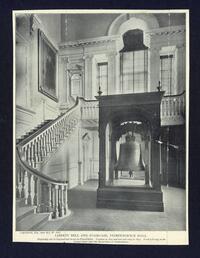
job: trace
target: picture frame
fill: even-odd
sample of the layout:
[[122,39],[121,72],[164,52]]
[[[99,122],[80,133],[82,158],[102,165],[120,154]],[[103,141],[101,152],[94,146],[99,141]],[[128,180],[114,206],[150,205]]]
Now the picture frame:
[[39,28],[38,31],[38,91],[56,102],[58,102],[57,79],[57,51],[56,49],[45,35]]

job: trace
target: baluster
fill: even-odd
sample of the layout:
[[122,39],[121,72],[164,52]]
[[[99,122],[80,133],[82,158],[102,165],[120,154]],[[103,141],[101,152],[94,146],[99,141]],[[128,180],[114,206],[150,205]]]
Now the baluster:
[[66,122],[65,125],[65,137],[68,137],[68,126]]
[[177,101],[177,105],[178,115],[180,115],[181,111],[181,105],[180,98],[178,98]]
[[45,157],[48,156],[48,146],[46,137],[46,133],[47,132],[43,133],[43,141],[44,151]]
[[20,198],[20,165],[18,164],[16,164],[16,198]]
[[52,150],[55,149],[56,144],[55,143],[55,135],[54,126],[51,130],[51,138]]
[[51,197],[52,209],[53,213],[53,217],[56,217],[54,216],[55,208],[55,186],[52,185],[51,188],[51,194],[52,192]]
[[54,203],[54,212],[55,214],[54,213],[56,219],[59,215],[58,206],[58,185],[55,185],[55,194],[54,198],[55,196]]
[[42,186],[42,183],[40,179],[38,177],[37,179],[36,187],[37,189],[37,194],[36,199],[37,197],[36,201],[37,199],[37,205],[36,212],[41,212],[41,198],[42,192],[41,194],[42,188],[41,190]]
[[39,145],[40,149],[40,151],[41,163],[44,159],[44,155],[43,144],[43,140],[41,135],[40,137]]
[[33,203],[34,196],[33,193],[33,178],[32,174],[28,174],[28,192],[27,203],[28,205],[32,205]]
[[47,156],[50,152],[49,143],[48,137],[48,133],[46,133],[44,137],[45,139],[45,145]]
[[56,150],[57,146],[57,128],[58,127],[54,126],[54,147]]
[[31,162],[31,147],[29,143],[27,146],[27,161],[30,166],[32,165]]
[[38,204],[38,179],[35,175],[33,179],[34,181],[34,193],[33,204],[37,206]]
[[173,112],[173,103],[172,105],[173,101],[170,97],[170,101],[169,99],[170,103],[170,116],[172,116]]
[[60,143],[62,138],[61,137],[61,123],[59,121],[58,126],[58,133],[59,145]]
[[37,140],[37,145],[38,159],[38,165],[40,168],[40,163],[41,165],[43,159],[42,154],[41,144],[41,140],[40,136]]
[[40,161],[41,163],[43,159],[43,154],[42,143],[42,139],[40,135],[38,142],[38,149]]
[[64,212],[66,216],[68,213],[68,197],[67,188],[67,184],[64,188]]
[[34,167],[36,167],[36,163],[35,150],[35,142],[32,142],[31,145],[31,161],[32,167],[36,168]]
[[177,111],[177,102],[175,98],[173,101],[173,115],[176,116],[178,112]]
[[24,158],[24,161],[28,162],[27,150],[27,146],[24,146],[22,149],[22,154]]
[[46,151],[45,142],[44,135],[42,135],[41,140],[41,146],[42,154],[42,158],[43,160],[46,156]]
[[39,159],[38,146],[38,137],[35,141],[34,146],[35,160],[35,165],[36,167],[38,162],[39,164]]
[[29,185],[28,187],[29,183],[28,175],[27,171],[24,171],[23,179],[24,177],[23,184],[24,194],[25,202],[26,206],[28,203],[28,193]]
[[166,116],[170,115],[169,114],[168,102],[168,98],[166,101]]
[[63,120],[62,126],[62,130],[63,140],[65,137],[65,120]]
[[64,193],[64,186],[63,185],[59,186],[60,197],[59,195],[60,198],[59,199],[60,205],[59,203],[60,207],[60,217],[63,217],[64,215],[64,201],[63,197]]
[[49,200],[48,198],[49,202],[49,206],[48,204],[49,208],[48,209],[50,213],[52,210],[52,205],[53,207],[52,202],[52,184],[49,183],[48,186],[48,190]]
[[55,127],[55,140],[56,148],[59,143],[58,130],[57,124]]
[[52,147],[51,134],[51,130],[49,130],[48,135],[48,139],[49,151],[52,152]]
[[181,97],[181,101],[180,99],[181,105],[181,112],[184,112],[184,97]]
[[20,197],[23,198],[25,197],[25,183],[24,178],[25,174],[25,170],[21,167],[21,172],[20,170],[21,174],[21,193]]

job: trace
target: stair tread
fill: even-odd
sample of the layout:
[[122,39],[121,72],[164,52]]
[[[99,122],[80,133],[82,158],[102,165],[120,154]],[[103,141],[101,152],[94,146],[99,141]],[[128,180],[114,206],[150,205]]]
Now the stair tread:
[[17,139],[16,138],[17,143],[23,140],[27,137],[34,133],[45,125],[51,121],[52,121],[52,119],[48,119],[44,121],[32,129],[27,132],[23,135]]
[[18,207],[17,205],[16,210],[16,215],[17,219],[24,215],[25,215],[31,211],[34,211],[35,206],[34,208],[34,206],[30,206]]
[[49,216],[49,213],[40,213],[34,214],[30,214],[19,221],[17,222],[16,227],[17,230],[25,231],[30,230],[34,230],[35,228],[43,223],[48,220]]

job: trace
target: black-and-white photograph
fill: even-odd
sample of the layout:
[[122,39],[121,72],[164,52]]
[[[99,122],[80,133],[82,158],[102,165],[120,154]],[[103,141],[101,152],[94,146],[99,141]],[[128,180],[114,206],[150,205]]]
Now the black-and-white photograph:
[[[35,232],[83,232],[87,233],[110,232],[153,232],[165,232],[169,238],[171,231],[176,243],[188,243],[188,161],[188,146],[189,62],[189,12],[185,10],[84,10],[60,10],[28,11],[13,11],[13,42],[14,54],[13,61],[14,79],[13,86],[14,120],[14,143],[13,150],[15,159],[13,173],[14,184],[13,203],[13,241],[30,241],[31,237],[36,237]],[[175,237],[180,231],[183,238]],[[173,240],[165,239],[165,244]]]

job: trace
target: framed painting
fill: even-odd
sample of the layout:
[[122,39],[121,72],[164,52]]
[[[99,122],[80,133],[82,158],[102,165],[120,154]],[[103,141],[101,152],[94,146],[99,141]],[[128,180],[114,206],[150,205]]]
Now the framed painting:
[[39,68],[38,77],[38,91],[55,101],[58,102],[57,85],[57,51],[41,30],[38,30],[38,70]]

